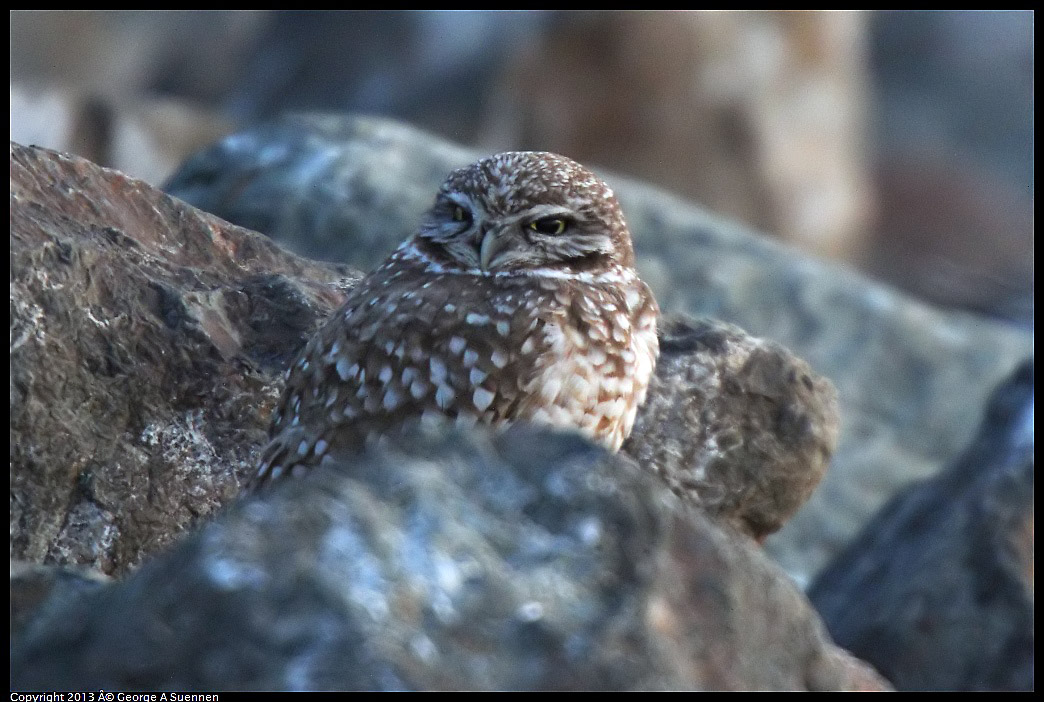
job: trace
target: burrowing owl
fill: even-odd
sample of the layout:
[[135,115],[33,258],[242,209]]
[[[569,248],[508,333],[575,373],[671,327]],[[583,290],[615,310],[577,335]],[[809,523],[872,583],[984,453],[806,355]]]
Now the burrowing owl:
[[300,475],[335,450],[349,449],[410,419],[438,413],[466,423],[479,421],[496,426],[523,420],[576,429],[616,451],[632,429],[637,408],[644,398],[658,353],[656,326],[658,308],[649,288],[637,277],[629,232],[612,189],[588,170],[563,156],[538,152],[511,152],[489,157],[449,175],[417,232],[356,287],[332,319],[312,338],[289,370],[286,385],[253,486],[261,485],[288,473]]

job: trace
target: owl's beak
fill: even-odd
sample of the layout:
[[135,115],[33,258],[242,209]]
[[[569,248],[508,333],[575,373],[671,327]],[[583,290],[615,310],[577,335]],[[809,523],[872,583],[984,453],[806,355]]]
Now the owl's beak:
[[503,229],[491,229],[485,233],[481,242],[479,250],[479,254],[480,266],[483,271],[489,271],[492,264],[500,253],[507,249],[510,244],[510,238]]

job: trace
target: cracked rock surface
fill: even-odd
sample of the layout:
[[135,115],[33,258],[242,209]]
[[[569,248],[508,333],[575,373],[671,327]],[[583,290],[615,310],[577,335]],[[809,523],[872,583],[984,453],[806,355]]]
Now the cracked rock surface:
[[11,143],[11,512],[11,557],[30,561],[89,565],[108,573],[119,573],[165,545],[239,493],[238,477],[252,465],[278,390],[278,376],[295,349],[341,298],[337,285],[357,278],[347,268],[313,263],[287,253],[264,238],[197,211],[141,182],[80,159]]

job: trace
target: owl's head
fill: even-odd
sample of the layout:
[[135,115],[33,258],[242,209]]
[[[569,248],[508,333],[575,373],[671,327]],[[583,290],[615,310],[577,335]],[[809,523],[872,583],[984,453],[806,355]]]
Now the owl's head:
[[426,214],[417,236],[448,263],[488,272],[552,267],[575,271],[601,271],[616,265],[633,266],[633,253],[630,236],[614,193],[601,179],[579,164],[560,155],[544,152],[506,152],[489,157],[450,174],[440,190],[433,206]]

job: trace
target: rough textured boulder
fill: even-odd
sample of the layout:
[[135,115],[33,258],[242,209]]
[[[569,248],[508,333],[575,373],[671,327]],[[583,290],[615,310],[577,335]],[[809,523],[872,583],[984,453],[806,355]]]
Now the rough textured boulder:
[[644,689],[881,689],[888,686],[868,668],[832,645],[803,595],[748,539],[724,532],[673,496],[657,478],[575,436],[518,427],[491,440],[483,434],[411,434],[369,454],[242,502],[120,583],[49,609],[15,642],[11,663],[13,689]]
[[92,566],[108,573],[122,572],[239,493],[238,477],[254,463],[278,389],[278,376],[296,349],[340,298],[336,285],[351,283],[354,275],[342,267],[317,264],[292,256],[262,237],[200,213],[144,184],[80,159],[11,144],[11,479],[10,545],[12,558]]
[[[305,261],[279,249],[263,237],[224,223],[123,175],[47,151],[12,145],[12,483],[11,551],[14,558],[91,565],[108,573],[120,573],[235,496],[264,442],[268,415],[282,382],[280,374],[309,333],[331,310],[355,275],[342,268]],[[662,474],[680,493],[718,517],[759,538],[778,528],[821,478],[836,440],[837,411],[833,387],[787,351],[716,322],[677,321],[664,327],[663,358],[645,418],[627,448],[645,469]]]
[[[989,391],[1032,351],[1031,333],[967,314],[944,312],[914,301],[836,265],[817,262],[656,189],[605,173],[619,196],[634,235],[640,270],[665,311],[718,318],[786,346],[837,385],[843,421],[839,446],[827,477],[808,503],[767,546],[797,579],[807,581],[860,529],[892,494],[912,481],[932,475],[958,455],[975,429]],[[200,208],[265,233],[306,255],[349,262],[368,270],[413,229],[446,173],[480,155],[390,121],[339,116],[296,116],[235,135],[191,158],[167,185],[169,191]]]
[[735,327],[705,320],[694,324],[678,319],[660,322],[660,359],[645,402],[623,450],[637,460],[638,464],[659,474],[677,494],[701,507],[705,512],[760,540],[779,529],[807,500],[821,480],[837,442],[839,422],[835,391],[831,384],[778,344],[751,337]]
[[1034,466],[1032,417],[1033,365],[1025,364],[994,393],[977,436],[962,456],[938,476],[906,490],[889,503],[856,540],[818,577],[809,594],[837,641],[878,668],[901,690],[1032,690],[1034,685],[1033,508]]

